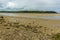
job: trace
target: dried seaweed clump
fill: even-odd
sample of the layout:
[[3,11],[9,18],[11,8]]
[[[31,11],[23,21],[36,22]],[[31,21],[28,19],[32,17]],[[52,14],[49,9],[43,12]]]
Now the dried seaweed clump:
[[52,36],[52,40],[60,40],[60,33],[57,33]]

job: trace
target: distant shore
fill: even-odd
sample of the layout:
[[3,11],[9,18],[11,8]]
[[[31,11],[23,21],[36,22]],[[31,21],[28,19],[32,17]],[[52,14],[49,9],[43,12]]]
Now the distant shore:
[[58,13],[54,11],[53,11],[0,11],[0,13],[37,13],[44,14],[42,13],[53,14],[51,13],[56,14]]

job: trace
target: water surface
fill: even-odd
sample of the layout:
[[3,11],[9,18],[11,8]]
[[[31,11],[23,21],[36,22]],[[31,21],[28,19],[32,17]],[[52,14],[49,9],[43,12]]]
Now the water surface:
[[39,18],[50,19],[55,19],[53,20],[57,19],[55,20],[60,20],[60,16],[33,16],[25,14],[21,14],[9,13],[0,13],[0,16],[11,16],[18,17],[22,17],[33,18]]

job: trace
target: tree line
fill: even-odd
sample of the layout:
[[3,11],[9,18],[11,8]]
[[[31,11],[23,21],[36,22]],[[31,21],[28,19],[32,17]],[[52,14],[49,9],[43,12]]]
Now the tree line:
[[0,13],[58,13],[55,11],[0,11]]

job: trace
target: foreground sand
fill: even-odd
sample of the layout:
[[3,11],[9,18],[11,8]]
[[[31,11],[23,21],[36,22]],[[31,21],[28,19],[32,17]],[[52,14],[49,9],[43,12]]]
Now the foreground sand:
[[47,19],[35,18],[30,18],[16,17],[12,17],[4,16],[0,16],[0,40],[53,40],[51,38],[53,34],[59,33],[60,31],[60,20],[51,20]]

